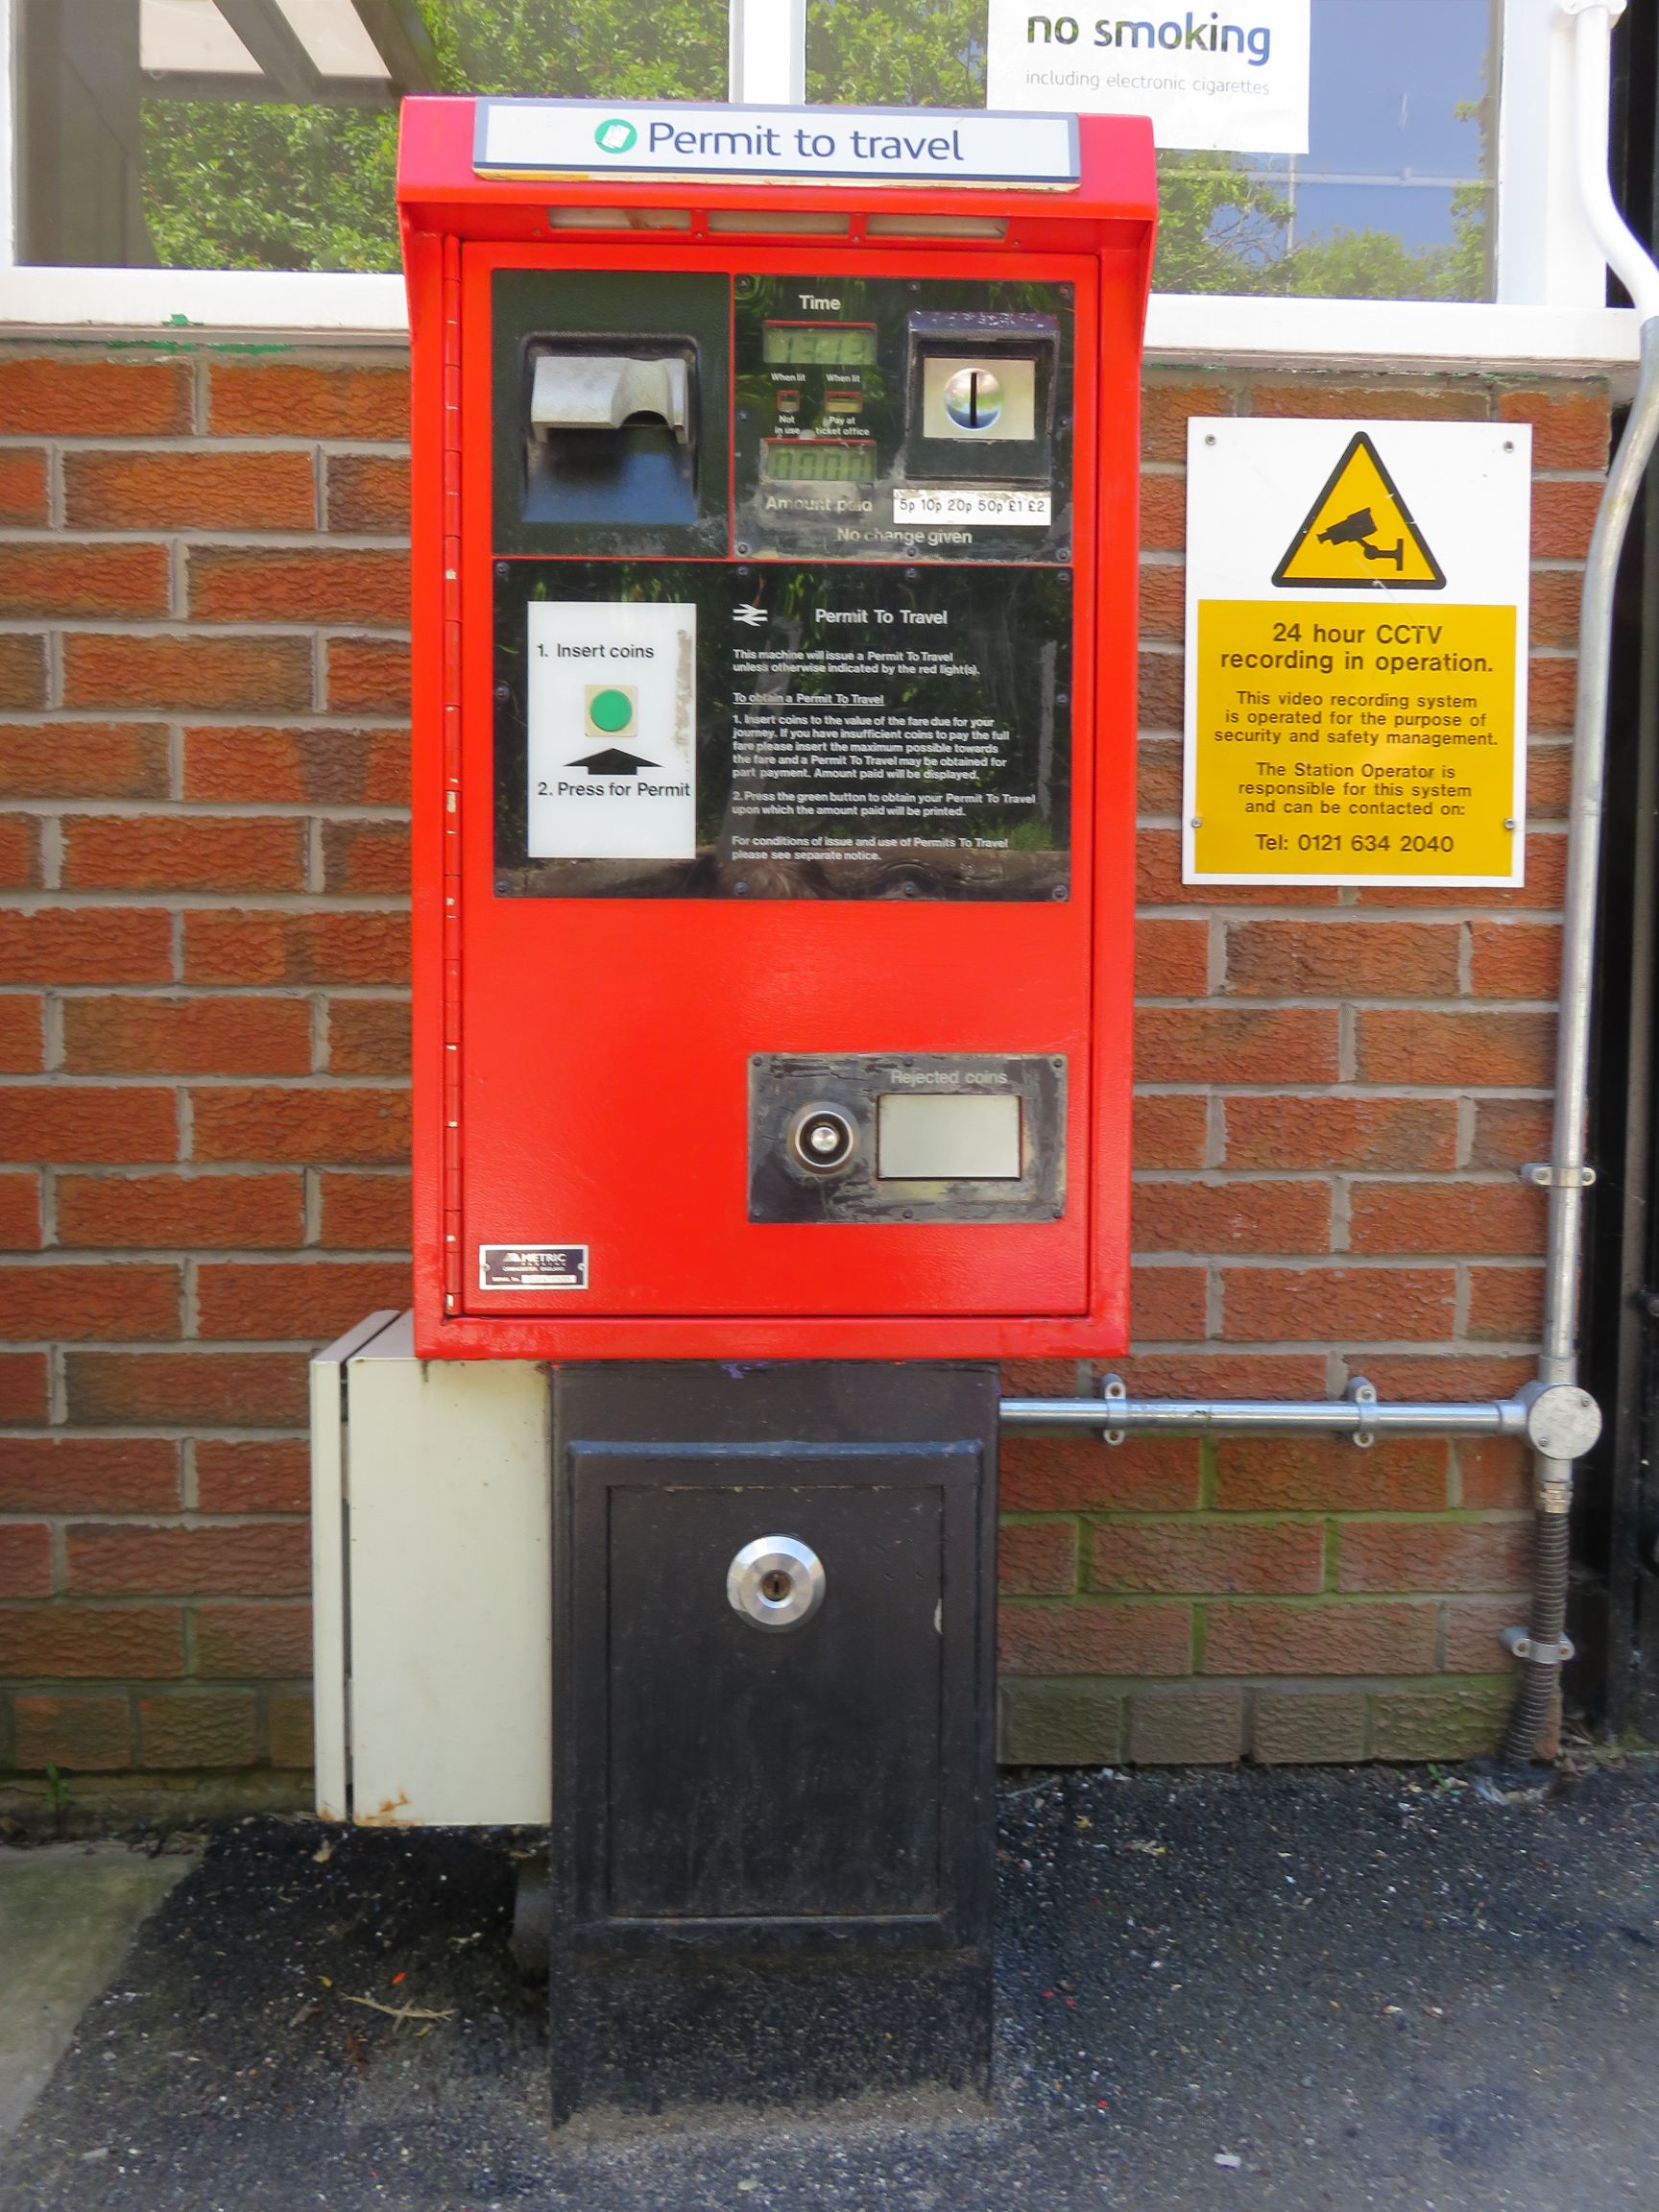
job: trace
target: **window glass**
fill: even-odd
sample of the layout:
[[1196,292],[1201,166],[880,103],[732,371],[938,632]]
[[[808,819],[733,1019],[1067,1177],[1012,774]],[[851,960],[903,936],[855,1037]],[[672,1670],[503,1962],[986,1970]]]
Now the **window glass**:
[[[1479,300],[1491,298],[1498,33],[1503,0],[1312,0],[1310,153],[1294,157],[1161,151],[1161,210],[1155,286],[1161,291]],[[978,105],[985,99],[983,0],[808,0],[808,98],[818,101]]]
[[728,9],[722,0],[16,0],[18,259],[39,263],[391,272],[399,266],[394,190],[397,102],[404,90],[486,91],[550,95],[721,99],[726,87]]

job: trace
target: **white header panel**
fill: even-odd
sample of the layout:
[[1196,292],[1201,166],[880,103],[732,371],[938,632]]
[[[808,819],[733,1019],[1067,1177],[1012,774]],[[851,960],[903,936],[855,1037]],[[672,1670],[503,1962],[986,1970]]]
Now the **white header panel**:
[[482,100],[477,105],[474,166],[480,173],[599,177],[746,177],[768,180],[790,179],[900,185],[1001,183],[1054,187],[1075,185],[1079,176],[1076,124],[1072,115],[994,113],[978,110],[700,106],[686,104]]

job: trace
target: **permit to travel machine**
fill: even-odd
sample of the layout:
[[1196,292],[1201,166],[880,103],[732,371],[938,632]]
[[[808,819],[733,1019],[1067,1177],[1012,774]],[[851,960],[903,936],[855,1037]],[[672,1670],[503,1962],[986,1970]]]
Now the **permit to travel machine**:
[[341,1819],[550,1823],[545,1881],[521,1885],[519,1947],[550,1980],[554,2119],[597,2104],[813,2094],[989,2078],[997,1359],[1116,1354],[1126,1344],[1140,362],[1156,205],[1151,128],[1142,118],[419,98],[404,104],[398,181],[414,353],[416,1288],[413,1317],[376,1316],[316,1363],[319,1805]]

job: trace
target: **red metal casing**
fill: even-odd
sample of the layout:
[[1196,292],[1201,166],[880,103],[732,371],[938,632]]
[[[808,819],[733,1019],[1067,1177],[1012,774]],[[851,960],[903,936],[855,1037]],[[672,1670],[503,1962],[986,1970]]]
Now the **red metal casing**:
[[[473,171],[474,102],[415,98],[404,104],[397,181],[413,343],[414,1229],[416,1352],[422,1357],[548,1358],[1083,1357],[1121,1352],[1128,1331],[1140,359],[1156,214],[1152,132],[1140,117],[1080,119],[1080,180],[1074,188],[795,186],[759,180],[484,178]],[[493,851],[491,274],[504,267],[1052,278],[1075,287],[1072,890],[1068,903],[509,899],[495,896]],[[748,1219],[744,1071],[752,1053],[1065,1053],[1069,1066],[1066,1211],[1050,1221],[763,1224]],[[491,1238],[586,1240],[596,1254],[591,1286],[578,1293],[480,1290],[476,1248]],[[673,232],[552,228],[550,208],[689,209],[689,227]],[[992,219],[1004,232],[994,239],[867,236],[867,218],[940,214]],[[850,215],[845,235],[789,237],[787,215]],[[764,235],[709,228],[709,216],[765,209]],[[696,1133],[688,1157],[669,1160],[668,1130]]]

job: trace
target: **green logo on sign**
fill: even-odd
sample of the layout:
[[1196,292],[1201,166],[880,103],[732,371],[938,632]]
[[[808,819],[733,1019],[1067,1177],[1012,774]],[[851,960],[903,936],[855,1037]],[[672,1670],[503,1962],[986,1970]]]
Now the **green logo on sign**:
[[614,154],[626,153],[636,144],[637,133],[635,126],[624,118],[611,118],[600,123],[595,130],[595,142],[602,151]]

